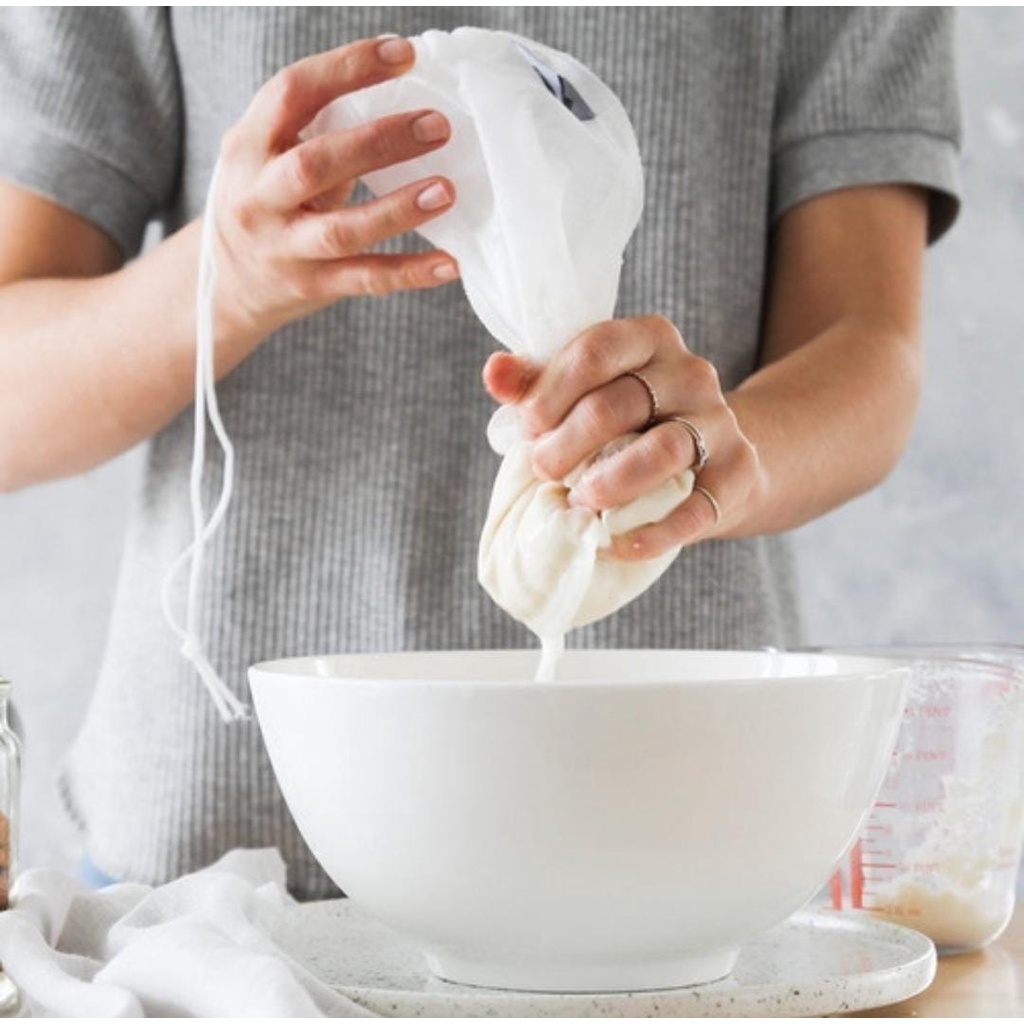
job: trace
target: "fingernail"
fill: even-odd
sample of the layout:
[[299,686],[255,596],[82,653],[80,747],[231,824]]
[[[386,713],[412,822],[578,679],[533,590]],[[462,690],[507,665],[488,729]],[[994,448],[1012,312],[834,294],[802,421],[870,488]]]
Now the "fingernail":
[[425,211],[434,211],[450,204],[451,200],[451,194],[445,185],[440,182],[434,182],[417,195],[416,204],[419,209]]
[[451,281],[455,279],[459,276],[459,272],[458,268],[455,264],[448,262],[444,262],[434,265],[432,272],[435,279],[442,281]]
[[432,112],[423,115],[412,122],[411,131],[414,139],[421,143],[433,143],[448,138],[449,128],[447,120],[440,113]]
[[394,65],[408,62],[414,58],[414,50],[412,44],[405,38],[385,38],[376,48],[378,58],[383,64]]

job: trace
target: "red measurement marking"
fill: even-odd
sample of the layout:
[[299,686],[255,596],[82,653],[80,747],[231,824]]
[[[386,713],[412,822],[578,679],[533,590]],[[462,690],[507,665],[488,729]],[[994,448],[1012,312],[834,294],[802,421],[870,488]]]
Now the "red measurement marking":
[[851,901],[854,908],[861,909],[863,904],[863,872],[861,844],[859,840],[854,846],[851,852]]
[[874,806],[878,808],[895,809],[898,805],[894,802],[883,802],[877,801]]
[[832,906],[835,910],[843,910],[843,890],[841,872],[835,871],[830,880],[830,890]]
[[893,869],[897,868],[897,864],[893,863],[875,862],[862,860],[860,865],[864,868]]
[[912,761],[923,762],[941,762],[949,759],[949,752],[941,750],[919,750],[907,754],[907,759]]

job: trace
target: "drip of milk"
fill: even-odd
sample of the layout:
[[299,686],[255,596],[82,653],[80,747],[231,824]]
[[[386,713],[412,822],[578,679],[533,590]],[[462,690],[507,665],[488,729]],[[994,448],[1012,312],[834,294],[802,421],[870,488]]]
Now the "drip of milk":
[[535,682],[549,682],[554,681],[557,675],[557,666],[565,647],[565,633],[561,634],[540,637],[541,645],[541,656],[535,676]]
[[509,451],[498,474],[480,544],[478,572],[480,582],[497,603],[539,637],[542,654],[535,680],[550,681],[556,677],[558,660],[570,630],[608,616],[653,584],[672,562],[681,548],[677,546],[653,558],[633,562],[603,557],[614,537],[665,518],[691,494],[695,474],[685,469],[624,506],[599,512],[570,504],[570,493],[590,468],[626,448],[638,435],[630,434],[615,440],[575,469],[561,482],[538,479],[532,468],[531,443],[522,441]]

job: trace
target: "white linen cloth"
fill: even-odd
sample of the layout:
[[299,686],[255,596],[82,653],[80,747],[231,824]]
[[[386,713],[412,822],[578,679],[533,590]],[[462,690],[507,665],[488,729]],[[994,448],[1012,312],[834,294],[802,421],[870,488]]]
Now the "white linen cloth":
[[323,1017],[374,1016],[322,983],[280,949],[274,934],[295,903],[285,890],[285,864],[276,849],[232,851],[212,866],[157,888],[127,882],[93,892],[59,872],[46,869],[27,870],[15,883],[12,909],[0,914],[0,962],[22,994],[25,1008],[33,1016],[120,1017],[159,1016]]

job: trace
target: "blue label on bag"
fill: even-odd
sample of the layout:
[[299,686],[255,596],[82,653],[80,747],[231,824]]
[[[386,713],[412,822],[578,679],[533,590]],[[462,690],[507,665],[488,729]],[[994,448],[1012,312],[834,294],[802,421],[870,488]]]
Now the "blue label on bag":
[[574,85],[542,62],[526,48],[517,44],[518,49],[537,74],[545,88],[580,121],[593,120],[596,116]]

